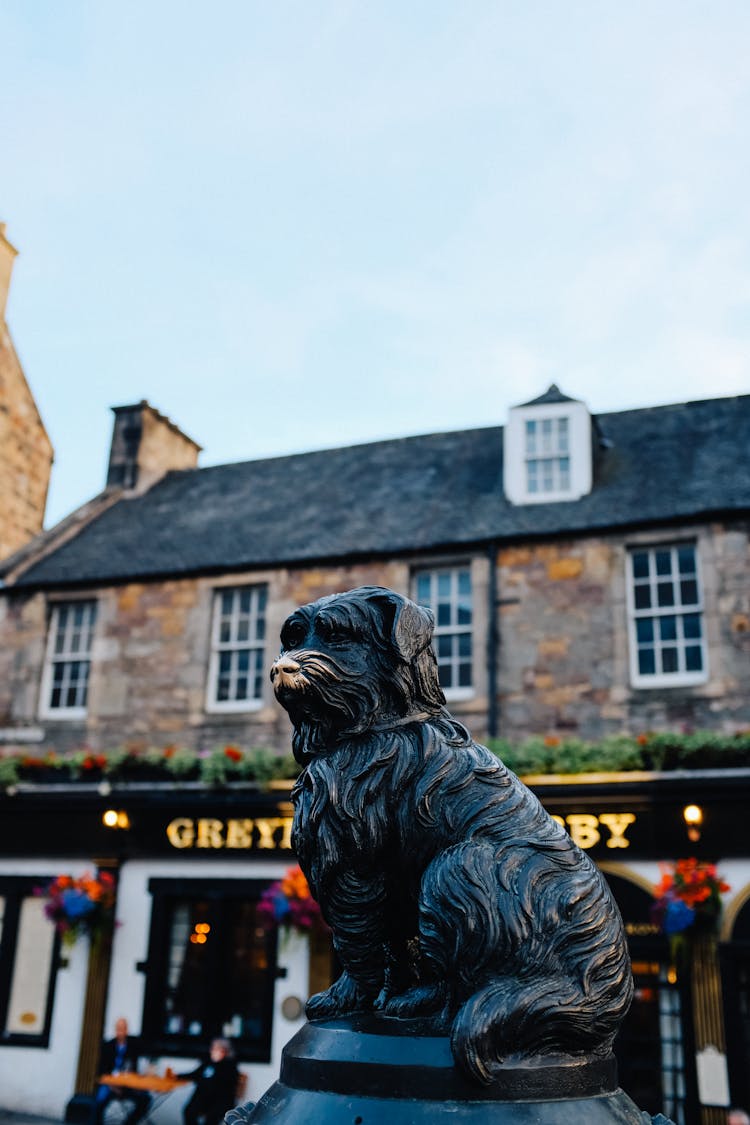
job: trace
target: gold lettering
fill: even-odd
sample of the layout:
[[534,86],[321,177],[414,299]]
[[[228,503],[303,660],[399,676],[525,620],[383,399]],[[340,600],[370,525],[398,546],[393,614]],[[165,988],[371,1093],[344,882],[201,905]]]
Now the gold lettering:
[[221,834],[223,827],[223,822],[219,820],[210,818],[200,818],[197,823],[198,831],[196,845],[199,848],[223,848],[224,842]]
[[291,850],[292,846],[291,840],[291,836],[293,824],[293,817],[285,817],[281,819],[280,817],[283,829],[278,845],[280,849]]
[[228,819],[226,829],[226,847],[236,849],[248,849],[252,847],[252,834],[254,823],[252,819],[247,818],[243,819]]
[[625,832],[628,826],[635,822],[636,816],[631,813],[607,813],[599,815],[599,822],[607,827],[611,833],[610,837],[606,842],[607,848],[628,848],[631,842],[625,838]]
[[573,841],[581,848],[586,849],[593,847],[600,841],[600,834],[597,829],[598,821],[597,817],[589,814],[574,814],[566,817],[567,824]]
[[270,818],[266,819],[256,819],[256,824],[259,834],[258,849],[275,849],[277,845],[274,839],[274,834],[277,829],[285,826],[285,821],[289,818]]
[[176,818],[167,825],[166,834],[171,845],[176,848],[189,848],[193,846],[195,836],[194,827],[194,823],[191,819],[185,818]]

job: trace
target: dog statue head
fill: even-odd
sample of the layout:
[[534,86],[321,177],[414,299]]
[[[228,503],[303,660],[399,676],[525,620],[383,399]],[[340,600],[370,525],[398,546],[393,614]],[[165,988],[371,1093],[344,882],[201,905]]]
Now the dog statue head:
[[270,672],[276,697],[287,710],[296,729],[295,754],[303,763],[332,749],[342,738],[401,725],[439,713],[445,703],[431,642],[434,620],[431,612],[390,589],[370,586],[324,597],[293,612],[281,630],[282,651]]

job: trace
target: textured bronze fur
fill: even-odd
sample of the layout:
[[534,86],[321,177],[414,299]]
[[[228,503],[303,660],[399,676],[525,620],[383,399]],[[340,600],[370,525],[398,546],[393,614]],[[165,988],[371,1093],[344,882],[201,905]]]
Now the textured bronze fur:
[[329,989],[308,1001],[311,1020],[370,1009],[397,1017],[428,1016],[450,1029],[454,1057],[463,1070],[485,1084],[504,1061],[607,1053],[632,996],[632,980],[620,915],[602,875],[530,792],[491,752],[476,743],[446,710],[431,646],[432,614],[383,587],[365,587],[317,601],[293,613],[282,628],[282,653],[271,672],[276,694],[294,722],[294,754],[305,767],[294,790],[294,847],[330,928],[344,972]]

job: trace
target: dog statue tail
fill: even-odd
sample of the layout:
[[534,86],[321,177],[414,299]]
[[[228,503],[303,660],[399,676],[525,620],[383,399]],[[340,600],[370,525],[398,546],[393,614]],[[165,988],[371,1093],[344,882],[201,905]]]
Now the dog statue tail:
[[607,1055],[632,996],[632,976],[619,913],[603,880],[586,856],[571,845],[556,854],[523,847],[519,840],[499,850],[487,841],[475,840],[459,843],[441,855],[425,872],[420,911],[421,944],[431,975],[443,980],[446,957],[457,967],[459,1005],[452,1026],[452,1048],[457,1064],[476,1080],[487,1085],[503,1062],[522,1062],[540,1055],[570,1058],[586,1054]]

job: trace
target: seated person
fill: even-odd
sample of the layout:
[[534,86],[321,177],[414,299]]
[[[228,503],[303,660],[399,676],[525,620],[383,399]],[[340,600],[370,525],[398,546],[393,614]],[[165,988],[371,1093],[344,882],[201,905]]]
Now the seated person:
[[220,1125],[225,1113],[235,1105],[238,1072],[229,1041],[222,1038],[212,1040],[210,1051],[210,1058],[208,1062],[202,1063],[191,1072],[178,1075],[177,1077],[196,1082],[196,1088],[183,1110],[185,1125]]
[[[127,1071],[136,1071],[140,1047],[138,1040],[128,1035],[128,1024],[126,1019],[120,1018],[115,1021],[115,1037],[102,1045],[99,1064],[99,1074],[115,1074]],[[151,1104],[151,1097],[146,1091],[115,1088],[100,1084],[96,1090],[91,1125],[101,1125],[105,1107],[113,1099],[131,1102],[132,1108],[123,1125],[135,1125],[147,1114]]]

